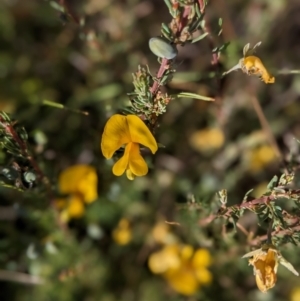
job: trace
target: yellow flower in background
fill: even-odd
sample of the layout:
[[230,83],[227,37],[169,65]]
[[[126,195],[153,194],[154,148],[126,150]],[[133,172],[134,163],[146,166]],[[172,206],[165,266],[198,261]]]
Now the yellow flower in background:
[[265,292],[275,286],[277,279],[277,275],[278,264],[280,263],[297,276],[299,276],[299,274],[294,268],[281,254],[273,245],[269,244],[265,244],[259,249],[246,254],[241,258],[252,257],[249,261],[249,265],[253,266],[254,273],[256,281],[258,287],[261,292]]
[[208,152],[219,149],[219,148],[223,146],[225,139],[224,135],[222,130],[218,128],[208,128],[206,129],[197,131],[193,133],[190,137],[189,142],[190,140],[190,145],[196,150],[203,153]]
[[170,231],[170,227],[164,222],[160,221],[154,226],[151,232],[151,237],[156,243],[165,244],[172,244],[177,242],[177,237]]
[[134,115],[129,115],[125,116],[117,114],[111,117],[106,123],[102,137],[101,146],[102,153],[106,159],[110,159],[116,151],[124,145],[125,145],[124,155],[115,163],[112,170],[114,175],[121,176],[126,171],[127,179],[133,180],[135,176],[145,176],[148,172],[148,167],[140,152],[139,144],[143,145],[149,148],[153,154],[157,151],[158,147],[154,137],[143,121],[138,117]]
[[[244,46],[243,52],[244,56],[243,58],[239,60],[238,64],[233,67],[228,71],[223,74],[224,75],[225,75],[233,71],[240,69],[245,73],[248,75],[254,75],[260,77],[262,81],[263,81],[267,84],[274,83],[276,79],[272,76],[270,74],[265,67],[261,60],[261,59],[256,56],[252,55],[247,55],[249,51],[250,45],[249,43]],[[254,52],[255,48],[261,45],[261,42],[258,42],[253,48],[250,52]]]
[[112,236],[115,242],[120,245],[125,245],[129,243],[131,241],[132,237],[132,233],[130,225],[128,220],[124,218],[120,220],[117,227],[113,230]]
[[291,296],[290,301],[299,301],[300,299],[300,287],[297,287],[293,289],[290,296],[290,298]]
[[250,171],[254,172],[258,172],[277,160],[277,156],[276,153],[273,148],[269,145],[264,144],[257,147],[246,152],[245,155]]
[[169,284],[175,291],[187,296],[195,294],[200,286],[209,284],[212,280],[212,276],[210,272],[207,268],[211,263],[211,257],[209,252],[205,249],[198,249],[195,251],[191,245],[177,245],[167,245],[161,250],[151,254],[148,261],[148,265],[151,271],[155,274],[160,274],[167,280]]
[[60,198],[56,200],[56,205],[61,211],[61,216],[62,220],[67,221],[71,218],[80,218],[84,213],[85,208],[84,203],[88,204],[96,200],[98,196],[97,189],[97,176],[95,168],[87,165],[75,165],[70,167],[66,169],[59,175],[58,184],[58,188],[60,193],[68,196],[64,198]]

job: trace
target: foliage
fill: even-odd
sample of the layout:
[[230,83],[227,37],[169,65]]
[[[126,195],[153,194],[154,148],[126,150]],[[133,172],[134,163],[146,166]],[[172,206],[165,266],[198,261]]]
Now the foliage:
[[[237,2],[193,0],[137,1],[73,1],[69,0],[45,1],[7,1],[0,2],[0,198],[0,221],[1,225],[0,266],[1,300],[126,300],[221,300],[294,301],[298,299],[300,260],[296,255],[300,239],[299,123],[298,52],[295,36],[298,19],[291,13],[300,8],[296,1],[259,1]],[[279,263],[289,269],[293,274],[277,268]],[[253,269],[241,258],[245,252]]]

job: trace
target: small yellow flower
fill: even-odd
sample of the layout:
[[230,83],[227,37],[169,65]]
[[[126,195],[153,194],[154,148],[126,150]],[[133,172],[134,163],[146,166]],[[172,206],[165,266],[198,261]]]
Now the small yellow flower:
[[164,222],[160,221],[154,226],[151,232],[151,237],[156,243],[165,244],[173,244],[177,242],[177,237],[170,231],[170,227]]
[[171,287],[176,291],[184,295],[193,295],[198,290],[200,285],[204,285],[209,284],[212,280],[212,276],[210,272],[207,268],[211,263],[211,257],[209,252],[204,249],[199,249],[195,251],[192,246],[188,245],[181,246],[177,244],[175,245],[167,245],[162,250],[152,253],[149,259],[148,264],[151,271],[155,274],[161,274],[168,282]]
[[132,237],[132,233],[130,225],[128,220],[124,218],[119,221],[118,225],[114,230],[112,234],[112,236],[115,242],[120,245],[125,245],[129,243],[131,241]]
[[300,299],[300,287],[298,286],[299,287],[295,287],[292,291],[290,295],[291,299],[290,297],[290,301],[299,301]]
[[111,117],[107,122],[102,136],[101,147],[102,152],[105,158],[110,159],[116,151],[124,145],[125,145],[124,155],[115,163],[112,170],[114,175],[121,176],[126,170],[127,179],[133,180],[135,176],[145,176],[148,172],[148,166],[140,153],[139,144],[141,144],[149,148],[153,154],[157,151],[158,147],[154,137],[143,121],[138,117],[134,115],[129,115],[125,116],[117,114]]
[[[261,78],[261,80],[265,82],[266,84],[273,83],[275,82],[275,78],[272,76],[270,74],[265,67],[261,60],[261,59],[256,56],[252,55],[247,55],[248,52],[250,47],[250,43],[246,44],[243,51],[244,55],[244,57],[243,58],[239,60],[238,64],[236,65],[228,71],[223,74],[224,75],[225,75],[235,70],[240,69],[245,73],[248,75],[255,75]],[[260,42],[253,47],[252,51],[262,43]]]
[[59,192],[69,196],[65,198],[61,198],[56,200],[56,204],[57,208],[61,210],[61,216],[62,220],[67,221],[71,218],[79,218],[83,215],[84,211],[84,203],[90,203],[96,200],[98,196],[97,189],[97,176],[96,171],[93,167],[86,165],[75,165],[70,167],[66,169],[59,175],[58,184]]
[[264,168],[277,160],[277,158],[276,154],[274,150],[270,145],[265,144],[257,147],[253,149],[248,150],[245,154],[245,158],[249,167],[249,170],[254,173],[261,171]]
[[289,262],[285,259],[283,257],[279,251],[271,244],[264,244],[261,248],[246,254],[241,258],[252,257],[249,261],[249,265],[253,266],[256,282],[258,287],[261,292],[265,292],[275,286],[277,279],[277,272],[278,264],[280,263],[297,276],[300,275]]
[[222,130],[218,128],[209,128],[201,130],[200,130],[193,133],[190,137],[190,143],[193,148],[198,151],[203,153],[208,152],[219,149],[224,144],[225,138]]

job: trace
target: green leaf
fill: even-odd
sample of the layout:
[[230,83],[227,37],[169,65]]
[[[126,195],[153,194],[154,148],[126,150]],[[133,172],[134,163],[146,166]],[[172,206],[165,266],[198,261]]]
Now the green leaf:
[[248,190],[244,196],[243,201],[243,203],[247,201],[249,195],[254,189],[253,188],[249,190],[249,192]]
[[269,190],[273,190],[277,185],[278,179],[279,178],[275,175],[271,180],[267,186],[268,191]]
[[176,17],[174,15],[174,10],[172,4],[170,0],[164,0],[165,3],[168,8],[170,13],[172,16],[172,17]]
[[201,35],[192,40],[191,44],[192,43],[194,43],[199,41],[205,38],[205,37],[210,33],[206,32]]
[[64,7],[60,5],[56,2],[54,1],[50,1],[49,5],[50,3],[50,7],[51,6],[56,10],[61,12],[65,12]]
[[179,94],[175,95],[177,98],[189,98],[202,100],[207,101],[213,101],[216,99],[209,97],[193,93],[187,92],[180,92]]

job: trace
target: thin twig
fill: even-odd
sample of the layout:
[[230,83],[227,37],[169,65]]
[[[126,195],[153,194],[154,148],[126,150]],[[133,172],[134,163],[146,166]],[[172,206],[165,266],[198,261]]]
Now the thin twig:
[[245,226],[243,226],[238,222],[236,223],[237,229],[238,227],[241,231],[242,232],[248,237],[249,236],[249,232],[243,227]]
[[[289,229],[285,229],[281,230],[280,231],[276,230],[271,233],[271,236],[281,236],[288,235],[292,233],[300,231],[300,225],[297,225],[293,227],[289,227]],[[268,234],[267,234],[255,238],[249,242],[252,245],[257,245],[264,241],[266,241],[268,238]]]
[[255,96],[252,96],[251,99],[254,109],[257,115],[260,122],[262,128],[270,144],[275,152],[277,157],[279,158],[282,163],[283,161],[283,157],[277,143],[272,131],[266,118],[264,114],[260,104],[258,100]]
[[[231,217],[232,213],[239,210],[244,209],[254,210],[257,205],[270,203],[271,201],[275,201],[276,199],[285,198],[290,198],[292,194],[293,195],[299,195],[300,193],[300,189],[296,190],[292,190],[285,194],[284,193],[280,194],[273,194],[269,196],[262,196],[258,198],[254,199],[250,201],[228,207],[220,212],[216,214],[212,214],[203,219],[198,222],[200,226],[204,226],[211,223],[211,222],[217,218],[222,217],[227,218]],[[300,222],[300,218],[293,216],[295,219],[294,223],[298,224]]]
[[27,274],[19,272],[3,270],[0,270],[0,280],[5,281],[16,282],[29,285],[40,285],[44,283],[44,280],[41,278],[37,276]]

